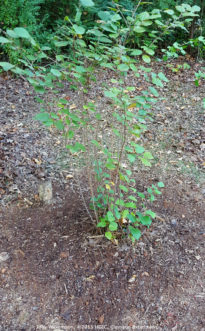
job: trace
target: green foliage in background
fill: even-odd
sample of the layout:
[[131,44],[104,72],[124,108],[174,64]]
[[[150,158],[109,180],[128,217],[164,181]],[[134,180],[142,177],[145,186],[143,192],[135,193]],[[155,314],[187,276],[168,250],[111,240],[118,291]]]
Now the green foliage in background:
[[44,0],[17,0],[13,1],[9,0],[1,0],[0,20],[1,28],[5,30],[7,28],[14,28],[18,26],[23,26],[27,28],[29,31],[29,29],[37,24],[37,17],[39,16],[40,12],[40,5],[46,1]]
[[[94,30],[99,28],[105,37],[102,38],[111,37],[113,43],[116,38],[116,27],[121,37],[121,43],[129,47],[136,48],[146,47],[154,49],[171,47],[176,42],[183,44],[191,40],[189,47],[185,47],[198,57],[204,57],[204,44],[198,38],[203,36],[205,31],[204,14],[204,2],[200,0],[195,1],[191,0],[187,0],[185,5],[182,1],[164,0],[154,1],[112,0],[73,0],[72,2],[65,0],[18,0],[14,1],[6,0],[2,0],[1,4],[0,19],[0,26],[3,31],[17,27],[24,27],[30,32],[40,46],[50,47],[50,56],[57,51],[54,41],[56,36],[73,34],[69,27],[76,25],[83,27],[86,32],[86,41],[91,42],[94,38]],[[12,63],[17,63],[20,55],[16,53],[15,49],[8,48],[7,45],[3,45],[0,50],[0,55],[4,60],[7,56]],[[169,33],[165,32],[166,28],[175,17],[176,24],[169,28]],[[178,24],[184,24],[184,30]],[[99,24],[98,21],[104,21],[104,24]],[[119,42],[119,35],[116,42]],[[158,38],[158,33],[160,33],[160,38]],[[201,11],[197,10],[201,7]]]
[[[50,33],[48,29],[45,29],[44,20],[40,20],[41,12],[41,6],[46,0],[18,0],[14,1],[8,0],[1,0],[0,21],[0,27],[2,31],[13,29],[16,27],[23,27],[27,29],[38,41],[42,41],[45,45],[50,38]],[[17,63],[21,53],[22,52],[18,52],[15,48],[13,49],[4,44],[0,49],[0,55],[3,59],[7,56],[12,63]],[[32,54],[32,52],[30,49],[29,53]],[[24,41],[24,45],[26,44]]]

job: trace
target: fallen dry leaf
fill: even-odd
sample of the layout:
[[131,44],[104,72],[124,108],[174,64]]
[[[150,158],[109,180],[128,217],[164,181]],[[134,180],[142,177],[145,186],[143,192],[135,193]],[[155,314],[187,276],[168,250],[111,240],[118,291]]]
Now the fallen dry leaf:
[[67,174],[66,179],[72,179],[73,177],[73,175],[68,175]]
[[103,324],[104,320],[104,314],[100,316],[98,320],[99,322],[99,324]]
[[200,257],[199,255],[194,257],[198,260],[202,259],[201,258],[201,256]]
[[60,258],[67,258],[69,256],[68,252],[61,252],[60,254]]
[[149,277],[150,276],[148,272],[147,273],[146,271],[142,273],[142,276],[146,276]]
[[134,325],[134,324],[131,320],[128,324],[129,327],[133,327]]
[[137,276],[135,274],[127,281],[130,283],[134,282]]
[[96,275],[92,275],[88,277],[87,276],[86,281],[90,281],[90,282],[94,280],[95,276]]
[[13,252],[17,255],[20,255],[18,254],[22,255],[24,258],[25,254],[21,249],[18,249]]
[[34,161],[37,165],[41,165],[42,163],[42,161],[35,158],[34,157]]

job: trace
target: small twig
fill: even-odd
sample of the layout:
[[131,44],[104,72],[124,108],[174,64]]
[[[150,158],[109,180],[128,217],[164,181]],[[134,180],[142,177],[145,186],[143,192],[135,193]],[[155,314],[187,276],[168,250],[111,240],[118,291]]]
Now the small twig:
[[68,294],[68,291],[65,283],[64,282],[64,286],[66,294]]
[[80,183],[78,176],[75,177],[77,177],[78,185],[80,192],[81,197],[83,201],[84,205],[89,216],[93,223],[95,223],[95,222],[87,206],[83,193],[81,188]]
[[104,237],[104,233],[103,235],[98,235],[88,236],[86,237],[92,239],[97,238]]

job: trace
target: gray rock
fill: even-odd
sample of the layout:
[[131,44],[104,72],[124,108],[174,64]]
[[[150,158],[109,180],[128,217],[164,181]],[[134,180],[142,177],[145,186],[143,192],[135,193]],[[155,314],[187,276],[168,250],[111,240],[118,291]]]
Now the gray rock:
[[172,227],[173,226],[177,226],[177,220],[176,219],[172,219],[171,222]]
[[52,186],[52,182],[50,181],[46,181],[39,184],[38,191],[40,200],[44,202],[44,203],[48,203],[48,204],[52,202],[53,197]]
[[1,253],[0,254],[0,263],[7,261],[9,258],[9,254],[7,252],[3,252]]

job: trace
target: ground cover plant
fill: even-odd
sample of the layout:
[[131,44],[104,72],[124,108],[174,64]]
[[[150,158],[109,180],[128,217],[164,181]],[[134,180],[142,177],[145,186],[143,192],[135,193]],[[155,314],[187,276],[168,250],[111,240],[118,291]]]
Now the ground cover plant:
[[[80,107],[76,109],[67,99],[60,99],[48,104],[45,103],[43,97],[38,99],[42,104],[41,112],[35,117],[48,127],[55,126],[63,135],[65,139],[65,145],[72,156],[70,160],[87,175],[90,191],[90,205],[86,204],[85,197],[81,195],[88,213],[94,224],[99,228],[105,229],[105,237],[117,243],[119,238],[127,236],[133,241],[138,240],[141,236],[141,230],[143,226],[149,227],[156,216],[154,212],[147,207],[147,201],[154,202],[155,196],[161,194],[160,188],[165,187],[162,181],[147,188],[147,193],[138,192],[133,174],[133,165],[141,163],[149,168],[152,164],[153,155],[142,145],[141,137],[147,128],[147,121],[152,120],[152,108],[151,104],[157,100],[158,94],[157,87],[163,87],[163,82],[169,82],[163,72],[154,73],[150,68],[142,66],[138,67],[136,57],[142,56],[143,61],[149,64],[162,38],[172,33],[175,28],[186,30],[186,26],[192,22],[193,18],[198,16],[201,7],[182,4],[173,10],[164,9],[163,13],[169,16],[168,21],[163,21],[162,11],[154,9],[150,12],[142,12],[136,15],[140,0],[130,16],[124,17],[120,7],[119,12],[101,11],[98,15],[101,19],[92,29],[86,29],[81,23],[82,12],[78,9],[73,23],[66,15],[64,25],[55,37],[55,46],[58,50],[54,58],[50,58],[47,54],[49,47],[41,47],[25,28],[19,27],[5,31],[5,37],[0,37],[0,42],[21,55],[18,60],[24,67],[7,62],[0,62],[0,66],[6,71],[10,71],[28,79],[38,93],[48,93],[49,88],[54,91],[62,85],[65,80],[69,81],[72,88],[78,92],[80,103]],[[99,111],[96,100],[88,102],[87,95],[91,81],[96,81],[96,75],[98,68],[111,70],[115,76],[101,88],[110,105],[103,112]],[[128,71],[132,71],[140,80],[140,74],[144,75],[149,84],[149,88],[135,95],[135,86],[128,86],[126,79]],[[181,45],[176,42],[164,50],[164,60],[181,53],[185,55],[185,50],[188,44]],[[89,8],[95,6],[92,1],[81,1],[81,5]],[[69,54],[62,52],[62,48],[69,46]],[[198,40],[204,44],[204,38],[199,36]],[[199,72],[196,76],[196,83],[199,76],[204,76]],[[29,53],[32,47],[35,53]],[[120,23],[123,18],[125,26]],[[41,62],[46,61],[46,66]]]

